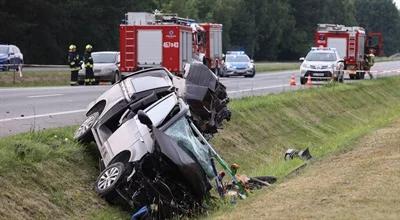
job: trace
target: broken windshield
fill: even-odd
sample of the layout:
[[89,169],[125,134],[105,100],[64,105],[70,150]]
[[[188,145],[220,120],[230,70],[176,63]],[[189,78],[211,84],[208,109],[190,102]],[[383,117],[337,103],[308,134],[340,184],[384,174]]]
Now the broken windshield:
[[208,146],[201,143],[193,131],[186,117],[182,117],[172,125],[166,129],[165,133],[176,141],[179,146],[188,151],[192,153],[196,158],[195,158],[199,163],[209,178],[213,178],[215,176],[210,162],[209,151]]

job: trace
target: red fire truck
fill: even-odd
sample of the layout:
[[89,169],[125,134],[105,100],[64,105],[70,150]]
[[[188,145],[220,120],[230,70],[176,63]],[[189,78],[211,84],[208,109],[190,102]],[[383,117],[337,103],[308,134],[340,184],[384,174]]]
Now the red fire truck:
[[157,66],[163,66],[172,72],[179,75],[183,73],[185,64],[190,63],[194,60],[207,64],[210,69],[215,69],[219,68],[219,62],[222,58],[222,25],[214,24],[200,24],[194,29],[195,20],[189,19],[181,18],[173,14],[164,14],[156,13],[154,14],[142,12],[131,12],[126,14],[126,24],[120,24],[120,54],[121,58],[120,67],[120,72],[130,72],[145,68]]
[[323,47],[336,48],[340,56],[344,59],[345,67],[351,79],[363,79],[365,74],[364,70],[365,62],[365,54],[369,52],[370,49],[374,49],[375,55],[383,55],[383,49],[382,51],[383,42],[381,33],[371,32],[367,34],[364,28],[360,27],[347,27],[343,25],[331,24],[319,24],[314,39],[314,43],[316,47]]

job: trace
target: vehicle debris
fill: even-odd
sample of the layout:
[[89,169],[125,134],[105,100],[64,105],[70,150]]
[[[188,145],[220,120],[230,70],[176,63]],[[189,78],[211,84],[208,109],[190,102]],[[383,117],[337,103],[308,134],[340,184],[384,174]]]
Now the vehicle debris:
[[[255,185],[268,186],[269,182],[258,178],[250,178],[238,174],[239,165],[235,164],[229,166],[216,151],[208,141],[215,134],[225,121],[230,119],[231,114],[227,106],[229,99],[227,95],[225,86],[219,82],[218,78],[203,64],[191,64],[186,67],[183,77],[174,76],[166,68],[153,68],[143,70],[126,75],[118,82],[89,106],[86,114],[87,118],[77,130],[74,136],[76,140],[83,142],[95,141],[101,156],[100,162],[101,172],[95,183],[95,191],[110,203],[127,206],[137,214],[146,214],[160,219],[184,216],[192,216],[204,210],[204,202],[210,197],[211,183],[214,179],[219,196],[223,197],[230,191],[235,191],[239,198],[246,198],[247,191]],[[229,184],[223,183],[223,179],[226,174],[230,177]],[[223,168],[222,172],[217,171],[215,162]]]
[[307,148],[303,150],[289,149],[285,152],[284,159],[286,160],[290,159],[291,160],[297,157],[301,159],[307,161],[305,160],[309,160],[313,157],[312,156],[310,153],[309,148]]

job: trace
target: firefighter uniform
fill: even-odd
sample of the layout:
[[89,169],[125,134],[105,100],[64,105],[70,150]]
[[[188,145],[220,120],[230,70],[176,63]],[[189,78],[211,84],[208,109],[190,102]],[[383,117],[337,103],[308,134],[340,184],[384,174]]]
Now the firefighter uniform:
[[365,57],[365,68],[364,68],[367,72],[371,80],[372,78],[373,80],[373,76],[370,71],[372,66],[374,65],[375,60],[375,56],[372,50],[370,50],[368,54]]
[[70,84],[72,86],[77,85],[78,83],[78,72],[80,69],[80,58],[76,51],[76,46],[72,44],[69,46],[68,61],[71,73]]
[[85,69],[86,72],[85,81],[86,86],[87,85],[93,85],[95,82],[94,74],[93,69],[93,59],[91,55],[93,47],[89,44],[85,47],[84,61]]

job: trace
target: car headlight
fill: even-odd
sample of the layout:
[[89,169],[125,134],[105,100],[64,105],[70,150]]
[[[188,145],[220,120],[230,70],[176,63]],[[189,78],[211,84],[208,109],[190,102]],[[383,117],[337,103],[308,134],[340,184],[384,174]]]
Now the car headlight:
[[253,64],[249,63],[248,66],[248,68],[253,68]]
[[231,67],[232,69],[232,65],[230,64],[226,64],[226,68],[230,69]]
[[309,68],[312,66],[310,64],[304,63],[301,65],[301,68]]

